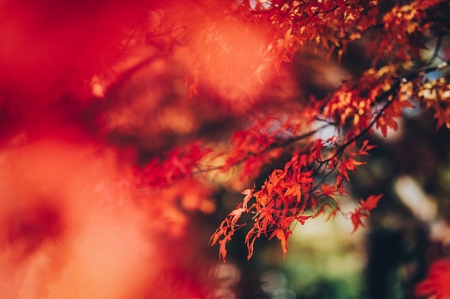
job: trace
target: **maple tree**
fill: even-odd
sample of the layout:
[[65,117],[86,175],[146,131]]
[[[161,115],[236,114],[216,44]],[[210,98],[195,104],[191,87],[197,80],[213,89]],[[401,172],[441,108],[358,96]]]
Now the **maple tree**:
[[[437,128],[450,127],[450,84],[448,80],[450,23],[448,2],[443,0],[392,2],[371,0],[197,1],[132,1],[131,5],[96,3],[90,12],[84,12],[85,6],[71,3],[60,7],[49,1],[44,8],[32,5],[17,22],[9,21],[13,29],[1,29],[0,33],[12,40],[8,47],[0,48],[1,63],[8,72],[1,73],[2,128],[12,123],[18,125],[18,130],[6,130],[5,141],[22,130],[30,133],[31,139],[48,133],[48,128],[65,121],[82,128],[71,134],[56,132],[57,137],[68,143],[86,139],[116,151],[122,162],[131,167],[123,172],[127,186],[140,195],[164,199],[153,204],[154,215],[174,236],[182,234],[186,211],[199,210],[208,214],[214,210],[214,201],[209,197],[217,183],[242,192],[242,201],[221,223],[210,239],[212,245],[219,244],[219,258],[226,260],[228,244],[239,229],[246,229],[245,243],[251,259],[257,238],[279,239],[283,255],[287,255],[289,239],[295,226],[325,214],[324,220],[339,216],[350,219],[355,232],[383,198],[383,194],[374,194],[362,199],[353,211],[341,208],[340,199],[350,195],[347,189],[354,173],[366,163],[365,159],[377,145],[370,143],[369,138],[377,130],[385,137],[399,128],[398,122],[406,109],[418,108],[425,112],[433,111]],[[369,64],[351,72],[325,96],[303,95],[286,69],[300,59],[302,49],[311,49],[330,61],[346,63],[350,49],[355,48],[363,52]],[[419,286],[417,293],[427,295],[432,292],[443,299],[448,293],[441,281],[449,273],[447,268],[437,263],[431,270],[430,278]],[[276,165],[262,185],[252,183],[267,165]],[[52,51],[36,51],[34,59],[29,58],[28,47],[39,49],[41,35]],[[4,4],[5,11],[14,12],[25,8],[20,2]],[[63,26],[49,35],[35,34],[58,25]],[[56,16],[61,8],[68,19]],[[86,21],[81,26],[76,16],[83,16]],[[72,48],[75,43],[80,47],[80,54]],[[57,55],[58,51],[74,58]],[[60,116],[55,121],[55,110]]]

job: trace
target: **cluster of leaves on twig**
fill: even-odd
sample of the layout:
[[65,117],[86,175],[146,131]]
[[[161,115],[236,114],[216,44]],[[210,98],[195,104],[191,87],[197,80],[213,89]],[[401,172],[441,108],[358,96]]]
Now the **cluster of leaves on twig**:
[[[246,190],[244,200],[228,216],[212,236],[211,244],[220,244],[220,255],[225,261],[227,244],[238,229],[250,226],[245,241],[251,258],[255,240],[261,236],[280,239],[284,255],[287,251],[288,239],[294,226],[325,213],[330,216],[343,215],[350,218],[355,230],[363,225],[362,218],[367,217],[376,206],[380,195],[361,200],[359,206],[352,212],[341,211],[338,198],[347,195],[346,183],[362,164],[361,156],[367,155],[374,146],[368,143],[367,137],[377,128],[385,137],[390,130],[398,130],[398,120],[406,108],[434,109],[438,127],[445,125],[450,128],[450,84],[440,73],[448,66],[448,58],[441,53],[443,39],[450,34],[450,24],[441,11],[449,11],[448,3],[442,0],[414,1],[404,5],[397,4],[387,11],[381,11],[376,1],[347,0],[255,1],[244,0],[221,5],[215,4],[213,13],[202,14],[203,8],[192,8],[195,22],[167,7],[149,12],[150,19],[145,36],[146,44],[164,46],[165,51],[183,59],[190,71],[186,82],[190,97],[209,96],[204,82],[212,82],[231,98],[234,112],[245,113],[245,101],[251,101],[250,90],[263,81],[264,73],[273,70],[279,71],[281,63],[291,61],[299,48],[306,45],[329,51],[328,58],[336,53],[339,59],[351,43],[370,33],[371,38],[365,49],[373,61],[372,66],[357,77],[344,81],[339,88],[323,99],[311,98],[307,105],[298,110],[285,113],[279,118],[267,115],[248,120],[249,128],[234,133],[226,152],[210,151],[205,144],[195,143],[191,146],[172,149],[164,159],[153,159],[140,174],[141,183],[152,186],[162,186],[207,172],[226,173],[233,171],[238,179],[251,180],[259,174],[263,166],[275,159],[287,161],[284,166],[273,170],[263,185]],[[335,130],[333,137],[322,137],[324,128]],[[434,46],[430,58],[423,54],[425,48]],[[240,88],[245,92],[236,97],[230,95]],[[435,80],[427,79],[432,72],[440,77]],[[230,25],[236,22],[247,29],[243,30]],[[207,162],[221,160],[222,165]],[[140,40],[137,31],[135,39]]]
[[275,37],[268,47],[266,54],[268,62],[269,60],[278,71],[282,61],[290,62],[297,48],[311,43],[329,50],[331,54],[336,48],[340,57],[343,55],[348,44],[362,36],[360,35],[371,26],[375,24],[378,8],[375,1],[368,1],[341,0],[337,1],[272,1],[269,6],[267,3],[258,5],[252,11],[273,24]]
[[[302,224],[309,219],[328,212],[328,218],[339,214],[348,215],[354,226],[354,230],[363,225],[362,218],[367,217],[382,195],[374,195],[361,202],[353,212],[343,212],[336,197],[346,195],[345,181],[350,181],[349,173],[354,173],[360,165],[366,164],[359,158],[373,148],[365,139],[376,127],[385,137],[390,130],[398,130],[397,121],[402,115],[404,109],[419,106],[425,109],[434,108],[439,127],[444,124],[449,125],[450,115],[447,108],[450,94],[447,81],[443,78],[429,82],[425,76],[432,72],[440,71],[447,67],[448,62],[442,59],[440,65],[433,64],[437,57],[424,61],[419,52],[425,45],[417,43],[430,37],[425,35],[426,28],[434,23],[426,18],[440,1],[419,1],[403,6],[398,5],[381,17],[385,26],[373,26],[378,30],[382,27],[378,46],[379,50],[373,60],[382,66],[373,66],[359,78],[345,81],[338,90],[322,100],[311,100],[309,107],[297,113],[296,118],[301,119],[303,126],[289,126],[288,122],[278,126],[275,136],[282,136],[289,132],[291,137],[258,143],[254,137],[249,145],[243,140],[237,146],[241,154],[246,148],[258,148],[260,152],[252,153],[253,157],[269,153],[273,150],[290,146],[291,158],[282,169],[275,169],[261,187],[246,190],[243,202],[224,220],[211,238],[211,244],[220,244],[220,255],[225,261],[227,244],[238,229],[250,225],[245,241],[248,248],[248,258],[252,256],[255,240],[261,236],[280,239],[283,255],[287,252],[287,241],[296,223]],[[360,12],[352,1],[343,1],[333,9],[331,2],[325,1],[314,9],[308,9],[330,17],[333,15],[337,22],[342,21],[344,8],[354,9],[353,13]],[[365,14],[365,19],[354,18],[353,33],[359,36],[359,30],[366,31],[376,20],[376,15]],[[302,17],[293,17],[290,27],[285,31],[288,37],[297,41],[301,40],[302,32],[294,20],[303,21]],[[311,128],[321,123],[326,127],[334,127],[336,134],[325,140],[320,137],[321,128],[307,133],[304,128]],[[274,9],[284,9],[293,15],[297,6],[314,5],[313,1],[294,1],[288,5],[271,7]],[[311,30],[317,39],[334,40],[327,32]],[[293,41],[283,45],[290,51],[297,46]],[[254,134],[256,128],[252,128],[239,135],[248,136]],[[246,165],[246,174],[250,173],[246,161],[239,161]],[[375,3],[370,1],[371,9],[376,10]],[[316,14],[310,12],[309,17],[314,18]],[[270,127],[274,130],[273,124],[268,123]]]

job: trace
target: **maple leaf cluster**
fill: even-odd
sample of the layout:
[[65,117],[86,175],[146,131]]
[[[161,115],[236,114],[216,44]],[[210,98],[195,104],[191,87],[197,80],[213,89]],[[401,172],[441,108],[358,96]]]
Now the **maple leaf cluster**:
[[274,25],[274,30],[278,38],[271,43],[268,48],[267,55],[275,57],[273,61],[276,69],[279,70],[281,62],[290,62],[297,48],[309,43],[313,43],[324,48],[329,49],[331,53],[337,48],[339,55],[343,54],[347,45],[352,41],[360,37],[362,32],[371,26],[375,24],[375,18],[378,12],[378,8],[375,1],[368,1],[364,3],[361,1],[284,1],[280,3],[273,2],[269,5],[260,4],[255,6],[254,11],[260,13],[262,17]]
[[[425,109],[434,108],[439,127],[444,123],[448,125],[447,92],[447,82],[443,77],[433,82],[425,78],[429,73],[444,70],[448,62],[435,55],[430,59],[423,59],[420,54],[424,41],[435,37],[426,30],[442,20],[432,18],[442,4],[441,1],[412,2],[407,5],[396,5],[382,16],[377,16],[378,10],[376,3],[371,1],[365,8],[351,1],[333,2],[295,1],[268,6],[260,5],[255,8],[259,13],[280,9],[278,16],[283,16],[290,21],[274,21],[285,34],[283,39],[277,41],[278,49],[274,55],[283,61],[289,61],[289,55],[308,40],[318,44],[340,40],[342,44],[339,51],[344,51],[349,40],[360,38],[360,33],[370,30],[378,31],[376,49],[372,67],[364,72],[361,77],[345,81],[337,90],[323,99],[311,99],[308,107],[296,113],[296,118],[302,120],[303,126],[288,125],[290,120],[282,123],[276,131],[275,138],[253,137],[251,147],[242,140],[237,147],[240,153],[265,154],[274,149],[288,151],[291,157],[282,169],[275,169],[261,187],[247,190],[244,202],[224,220],[211,239],[212,244],[219,243],[222,259],[226,256],[225,246],[237,229],[251,225],[245,240],[251,258],[255,239],[264,236],[270,239],[277,237],[281,242],[283,254],[287,253],[287,241],[295,224],[317,216],[328,210],[330,216],[343,214],[335,197],[346,195],[344,181],[350,181],[349,173],[354,173],[360,165],[366,163],[359,158],[373,148],[365,138],[377,129],[385,136],[398,129],[398,120],[403,114],[404,109],[414,108],[417,104]],[[355,231],[363,225],[362,218],[368,217],[382,195],[361,200],[359,207],[349,214]],[[318,136],[324,127],[334,128],[336,133],[333,137],[324,140]],[[343,23],[339,16],[348,8],[350,24]],[[334,29],[344,26],[350,34],[335,35]],[[253,136],[258,131],[250,127],[246,133],[239,132],[240,136]],[[331,20],[340,26],[326,29],[321,27]],[[307,132],[304,128],[311,128],[321,123],[323,127]],[[242,222],[237,221],[245,214],[249,214],[250,218]],[[377,18],[382,19],[383,26],[377,26]],[[313,30],[308,31],[309,22],[315,25]],[[444,61],[439,64],[433,64],[437,58]],[[233,161],[246,164],[245,159]],[[321,20],[312,21],[319,15]],[[375,46],[371,41],[369,50]],[[298,6],[305,8],[297,11]],[[244,174],[252,173],[247,169]],[[275,65],[281,63],[275,59]],[[277,45],[269,48],[276,49]]]
[[[446,77],[449,55],[445,45],[450,34],[448,16],[449,4],[444,0],[413,1],[381,5],[376,1],[331,1],[325,0],[249,1],[245,0],[210,4],[199,1],[189,2],[189,13],[185,14],[173,6],[161,4],[151,8],[147,14],[146,26],[136,28],[130,43],[156,47],[166,56],[173,57],[186,72],[183,95],[194,101],[215,101],[221,109],[244,120],[226,142],[200,142],[187,138],[187,144],[174,148],[161,158],[153,159],[143,167],[138,175],[141,185],[162,188],[184,179],[202,182],[197,188],[206,187],[221,175],[237,182],[233,185],[245,189],[264,169],[273,168],[264,183],[243,191],[244,199],[222,222],[211,238],[211,245],[219,244],[219,256],[225,261],[227,254],[226,247],[238,229],[247,228],[245,240],[249,258],[253,255],[255,240],[261,237],[280,240],[283,256],[288,252],[288,241],[295,226],[326,213],[328,219],[341,215],[351,220],[354,232],[364,224],[363,219],[369,216],[383,195],[373,195],[361,200],[353,211],[343,211],[340,204],[341,198],[350,196],[347,187],[357,169],[366,163],[362,158],[377,146],[368,143],[375,131],[386,137],[390,131],[397,131],[405,109],[434,110],[438,128],[444,125],[450,128],[450,86]],[[284,106],[281,99],[261,100],[269,89],[264,86],[275,80],[275,74],[283,75],[283,66],[298,59],[298,50],[308,46],[316,52],[325,52],[328,59],[345,60],[350,46],[364,53],[369,66],[352,73],[333,91],[324,97],[307,99],[299,105]],[[333,137],[324,136],[325,130],[334,131]],[[187,3],[175,2],[181,7],[186,7]]]
[[[373,148],[366,139],[360,147],[338,143],[333,137],[328,140],[316,139],[313,144],[309,144],[309,152],[296,152],[286,164],[283,169],[275,169],[269,176],[260,189],[252,188],[242,192],[246,195],[243,201],[221,224],[211,239],[212,244],[220,243],[220,254],[224,260],[226,256],[225,245],[230,241],[235,231],[251,223],[252,227],[248,232],[245,239],[248,249],[248,259],[252,256],[254,243],[257,238],[264,236],[270,239],[276,236],[281,242],[283,254],[287,254],[287,241],[296,223],[304,224],[308,219],[313,218],[325,213],[329,213],[329,218],[343,213],[335,196],[345,196],[344,180],[350,181],[349,172],[354,173],[359,165],[365,164],[359,160],[361,155],[368,155],[367,151]],[[361,201],[360,207],[353,212],[349,213],[355,230],[362,224],[360,219],[368,216],[370,212],[375,206],[382,195],[369,197],[366,201]],[[248,214],[250,219],[244,222],[238,222],[244,214]],[[351,148],[355,152],[348,152]]]

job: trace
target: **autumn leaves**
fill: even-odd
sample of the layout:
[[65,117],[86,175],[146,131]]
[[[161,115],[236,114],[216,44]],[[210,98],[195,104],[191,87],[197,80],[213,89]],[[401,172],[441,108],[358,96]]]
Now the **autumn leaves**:
[[288,250],[288,240],[294,226],[298,223],[303,224],[309,219],[324,214],[328,214],[328,219],[337,215],[349,216],[356,232],[359,226],[364,226],[361,219],[368,216],[371,210],[375,208],[382,195],[372,196],[361,202],[354,212],[347,213],[341,210],[339,201],[335,197],[347,195],[343,184],[345,180],[350,181],[349,173],[353,173],[365,162],[360,161],[360,156],[369,154],[366,152],[375,147],[369,144],[366,139],[359,148],[355,142],[348,144],[344,143],[345,148],[333,138],[326,140],[318,139],[309,143],[310,147],[308,152],[295,153],[282,169],[274,169],[259,190],[255,187],[244,191],[244,200],[224,220],[211,238],[212,245],[218,243],[220,247],[219,252],[220,257],[225,261],[227,253],[226,246],[231,240],[236,231],[246,226],[251,226],[244,239],[248,249],[248,259],[253,253],[255,240],[263,236],[269,239],[277,238],[280,242],[284,256]]

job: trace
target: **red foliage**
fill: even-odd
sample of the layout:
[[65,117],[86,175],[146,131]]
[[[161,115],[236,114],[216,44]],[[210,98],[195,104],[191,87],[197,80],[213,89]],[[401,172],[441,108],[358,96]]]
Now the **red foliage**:
[[[366,163],[359,158],[375,147],[363,138],[377,127],[385,137],[389,131],[398,129],[397,119],[402,116],[403,109],[413,107],[413,99],[425,102],[425,107],[434,107],[439,126],[448,122],[447,103],[442,100],[423,101],[426,96],[436,99],[422,88],[439,89],[441,99],[448,96],[446,79],[425,86],[421,77],[430,72],[446,68],[447,62],[434,67],[414,69],[407,65],[421,60],[419,53],[425,29],[434,23],[433,19],[424,21],[427,16],[434,14],[441,1],[416,2],[402,6],[398,5],[380,17],[384,23],[381,30],[379,44],[373,46],[377,51],[373,64],[385,58],[384,66],[367,69],[361,77],[346,81],[335,91],[322,100],[318,101],[311,99],[307,107],[295,112],[295,119],[287,118],[275,125],[270,121],[265,126],[260,124],[236,135],[240,141],[232,150],[227,165],[241,163],[245,165],[242,175],[250,176],[268,161],[261,157],[278,148],[292,156],[282,169],[275,169],[259,189],[254,188],[245,198],[245,204],[237,209],[240,218],[245,213],[252,215],[251,220],[239,223],[235,218],[225,220],[213,235],[212,244],[221,243],[221,256],[226,254],[224,244],[230,241],[229,235],[248,224],[252,225],[245,240],[251,257],[255,238],[263,236],[270,238],[277,236],[282,242],[283,254],[287,249],[284,236],[289,235],[291,226],[298,222],[302,223],[309,217],[316,217],[331,208],[330,217],[341,213],[336,197],[346,195],[344,181],[349,181],[359,166]],[[277,70],[282,61],[290,61],[296,48],[308,42],[317,43],[334,50],[336,45],[340,56],[348,43],[360,37],[362,33],[376,23],[378,10],[375,1],[364,2],[356,1],[322,1],[305,1],[295,2],[288,1],[277,4],[256,6],[255,11],[264,11],[278,27],[279,38],[276,43],[269,46],[268,55],[273,55],[271,60]],[[371,196],[350,214],[355,230],[363,225],[362,218],[368,217],[382,195]],[[326,140],[317,137],[323,128],[332,126],[345,132]],[[317,122],[323,122],[323,127],[316,130],[310,129],[317,126]],[[343,14],[351,14],[351,18],[339,18]],[[434,62],[436,55],[430,61],[419,62],[425,64]],[[250,193],[254,204],[248,205]],[[256,166],[253,158],[263,162]],[[283,14],[286,19],[277,18]],[[294,119],[301,120],[301,126]]]
[[[209,198],[215,178],[221,176],[247,183],[260,174],[262,167],[278,162],[262,185],[245,190],[243,202],[230,212],[210,239],[212,244],[219,244],[219,257],[226,260],[227,246],[238,229],[250,226],[245,238],[250,259],[257,238],[279,239],[284,257],[288,250],[288,240],[295,225],[328,212],[328,218],[347,213],[341,210],[339,199],[348,195],[346,185],[364,162],[360,159],[374,148],[367,139],[376,127],[385,136],[398,128],[398,117],[416,101],[422,109],[434,109],[437,125],[450,127],[450,85],[445,77],[434,80],[426,79],[426,74],[443,70],[450,64],[439,52],[443,36],[448,36],[448,21],[440,15],[440,7],[448,5],[445,0],[413,1],[381,13],[376,0],[232,1],[193,0],[189,1],[6,1],[1,3],[0,52],[0,104],[2,211],[5,221],[0,236],[12,250],[5,253],[17,258],[8,269],[21,268],[19,261],[28,257],[37,264],[30,271],[39,271],[41,262],[54,269],[34,291],[38,297],[48,291],[48,298],[64,297],[53,283],[67,263],[70,272],[64,286],[78,290],[81,282],[70,277],[89,272],[83,279],[98,286],[88,297],[110,294],[110,298],[128,297],[141,292],[146,280],[156,279],[156,272],[146,273],[143,264],[134,257],[138,246],[148,259],[157,262],[155,268],[170,272],[151,247],[153,243],[134,232],[162,231],[171,240],[185,237],[186,213],[196,209],[209,213],[215,206]],[[283,73],[282,64],[293,62],[299,48],[307,46],[328,51],[328,57],[343,58],[348,46],[369,31],[375,33],[374,44],[368,47],[368,55],[373,55],[373,66],[348,79],[324,98],[299,101],[284,76],[278,81],[279,93],[271,85]],[[441,283],[448,278],[446,264],[433,267],[429,280],[419,286],[418,293],[431,291],[443,296],[448,291]],[[361,201],[350,217],[356,232],[383,195],[373,195]],[[436,38],[436,48],[431,58],[423,58],[424,41]],[[196,296],[193,282],[184,290],[174,290],[181,297]],[[110,262],[132,275],[119,276],[108,266]],[[89,265],[98,259],[107,266],[88,272]],[[123,253],[115,233],[130,242]],[[103,286],[118,286],[121,277],[131,285],[119,290]],[[176,266],[181,258],[170,264],[182,278],[188,275]],[[322,137],[324,129],[335,129],[334,137]],[[54,264],[49,260],[53,252],[62,252]],[[104,205],[112,209],[103,214],[97,208]],[[20,287],[11,285],[7,294],[13,294]],[[86,253],[93,241],[96,250]],[[82,214],[89,217],[84,227]],[[115,210],[123,202],[124,209]]]
[[364,225],[361,220],[361,218],[367,217],[370,215],[370,211],[375,208],[379,200],[382,196],[383,195],[379,195],[377,196],[372,195],[368,197],[366,201],[362,200],[360,202],[359,207],[355,209],[355,211],[351,213],[351,220],[354,226],[354,228],[353,233],[357,230],[359,226],[364,226]]
[[433,263],[429,271],[429,276],[416,287],[416,295],[422,297],[428,296],[432,296],[437,299],[442,299],[449,298],[450,294],[450,287],[449,283],[450,279],[450,260],[440,260]]

